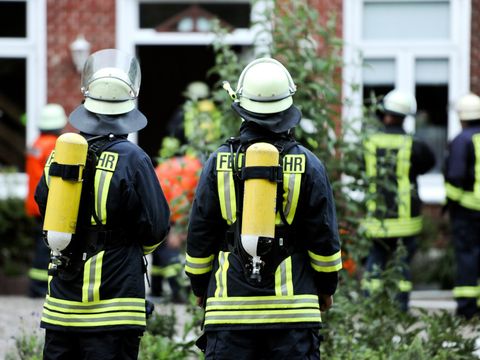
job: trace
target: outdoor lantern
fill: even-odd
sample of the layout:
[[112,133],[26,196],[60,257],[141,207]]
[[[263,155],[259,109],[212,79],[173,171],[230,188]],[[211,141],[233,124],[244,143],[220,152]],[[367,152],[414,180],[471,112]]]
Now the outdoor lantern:
[[81,73],[84,65],[90,53],[90,44],[83,35],[79,35],[70,45],[70,49],[73,61],[76,68],[77,72]]

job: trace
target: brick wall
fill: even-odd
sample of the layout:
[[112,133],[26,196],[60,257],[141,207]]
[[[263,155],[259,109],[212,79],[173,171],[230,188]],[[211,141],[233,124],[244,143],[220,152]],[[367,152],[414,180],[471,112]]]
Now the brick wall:
[[80,90],[80,74],[76,72],[71,56],[69,45],[82,33],[91,45],[91,53],[103,48],[111,48],[115,46],[115,0],[47,0],[47,102],[61,103],[68,115],[83,99]]
[[471,7],[472,5],[471,24],[471,68],[470,66],[471,74],[471,91],[475,93],[480,95],[480,0],[472,0]]

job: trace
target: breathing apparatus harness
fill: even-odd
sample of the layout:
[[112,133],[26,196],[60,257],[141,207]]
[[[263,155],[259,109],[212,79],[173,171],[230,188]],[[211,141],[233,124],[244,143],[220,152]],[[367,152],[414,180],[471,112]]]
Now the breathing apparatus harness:
[[[125,233],[121,230],[115,230],[109,229],[103,224],[96,211],[94,205],[95,193],[94,183],[96,168],[101,153],[112,146],[121,142],[127,141],[126,137],[118,137],[112,134],[95,136],[87,139],[88,147],[87,158],[82,180],[84,184],[81,197],[80,205],[80,209],[77,224],[77,232],[74,234],[71,242],[60,256],[51,256],[51,265],[48,271],[49,275],[54,276],[58,276],[63,280],[72,280],[80,273],[84,262],[92,255],[104,249],[118,246],[125,242]],[[51,163],[49,171],[49,176],[59,176],[65,179],[70,179],[73,169],[69,169],[62,165]],[[92,216],[95,221],[96,225],[86,225],[91,223]],[[46,232],[44,232],[44,240],[47,245],[46,236]]]
[[[295,252],[295,247],[290,236],[291,229],[284,213],[283,204],[284,189],[283,184],[283,156],[294,146],[298,144],[292,137],[288,136],[274,140],[267,138],[257,138],[253,140],[245,141],[238,137],[232,137],[227,140],[230,152],[236,199],[236,220],[227,231],[225,248],[238,256],[242,263],[246,279],[254,286],[262,285],[265,281],[269,281],[280,263],[286,258]],[[247,253],[242,244],[241,237],[243,201],[244,181],[248,179],[266,179],[277,183],[276,208],[281,220],[282,224],[275,226],[275,238],[259,237],[257,248],[258,255],[266,260],[259,263],[254,262],[252,256]],[[241,165],[239,170],[240,154],[244,154],[247,148],[257,142],[269,142],[277,148],[280,156],[278,166],[262,166],[246,167]],[[246,157],[243,156],[243,163]]]

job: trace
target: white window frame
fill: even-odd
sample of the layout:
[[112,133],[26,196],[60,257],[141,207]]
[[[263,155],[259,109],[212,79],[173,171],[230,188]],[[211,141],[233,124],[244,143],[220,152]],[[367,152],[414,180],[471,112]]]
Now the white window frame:
[[[343,29],[345,45],[344,50],[343,87],[344,105],[341,113],[344,121],[361,118],[362,90],[362,59],[395,59],[396,73],[395,87],[401,90],[415,92],[415,60],[420,58],[427,59],[447,59],[449,64],[448,103],[448,121],[447,136],[449,141],[461,131],[460,123],[454,110],[454,104],[457,99],[469,91],[470,85],[470,39],[471,5],[470,0],[450,0],[450,39],[429,41],[422,40],[396,41],[395,42],[367,40],[362,39],[362,15],[364,1],[352,0],[343,0],[343,12],[344,16]],[[420,196],[425,203],[443,203],[445,198],[444,180],[442,174],[430,174],[419,177],[419,190]],[[413,119],[407,120],[405,125],[406,131],[414,131]],[[359,85],[360,91],[353,91],[352,85]]]
[[[41,108],[46,104],[47,95],[46,86],[47,69],[46,68],[46,0],[11,0],[26,3],[26,23],[27,29],[25,38],[8,38],[4,37],[0,38],[0,58],[24,58],[26,61],[26,114],[27,118],[26,131],[26,147],[30,146],[34,141],[39,133],[37,126],[38,119]],[[26,182],[27,178],[25,173],[18,173],[0,178],[0,199],[8,196],[19,197],[25,197],[27,190]],[[10,186],[4,186],[8,183]]]

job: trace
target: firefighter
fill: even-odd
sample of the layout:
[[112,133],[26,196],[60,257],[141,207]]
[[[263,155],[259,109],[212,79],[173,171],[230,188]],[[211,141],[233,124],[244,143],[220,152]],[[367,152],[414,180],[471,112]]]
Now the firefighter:
[[379,272],[385,269],[387,261],[391,260],[401,242],[405,248],[407,254],[401,259],[403,276],[398,285],[398,302],[401,309],[407,311],[410,291],[412,287],[409,265],[416,248],[416,236],[422,231],[422,220],[420,215],[421,205],[418,193],[417,176],[426,173],[435,166],[435,158],[433,152],[424,142],[407,134],[403,129],[402,125],[406,116],[416,114],[416,101],[413,95],[399,90],[393,90],[384,97],[381,109],[381,130],[369,136],[364,142],[364,157],[366,174],[368,178],[368,185],[369,199],[367,203],[367,216],[362,225],[367,235],[372,241],[372,245],[366,264],[367,275],[363,282],[364,288],[368,291],[375,291],[382,285]]
[[[188,216],[204,158],[203,154],[198,150],[203,150],[219,139],[219,123],[221,119],[220,113],[212,100],[208,99],[210,92],[207,84],[199,81],[194,81],[188,85],[184,94],[187,99],[186,103],[175,113],[167,129],[170,136],[164,139],[160,153],[163,158],[155,170],[172,210],[171,229],[167,241],[160,246],[152,255],[152,262],[151,277],[152,283],[151,296],[160,297],[164,296],[163,285],[164,279],[167,279],[171,292],[171,298],[174,303],[186,303],[184,286],[181,282],[181,275],[183,271],[183,250],[186,237],[186,226],[188,222]],[[188,145],[188,154],[184,155],[184,147]]]
[[232,108],[243,121],[238,138],[231,138],[211,155],[205,164],[200,179],[191,213],[187,239],[186,271],[198,304],[205,307],[205,319],[206,359],[230,359],[233,355],[237,359],[274,359],[278,358],[301,359],[319,359],[319,328],[321,324],[320,312],[331,307],[341,265],[340,247],[333,195],[325,168],[316,156],[294,140],[292,131],[301,119],[301,112],[292,104],[296,87],[287,69],[277,60],[270,58],[259,58],[246,66],[239,78],[236,92],[226,82],[224,86],[234,100]]
[[480,314],[480,170],[480,97],[471,93],[459,99],[457,105],[457,112],[462,125],[462,130],[449,145],[445,174],[447,201],[447,207],[449,211],[456,262],[456,271],[455,286],[453,290],[453,294],[457,302],[457,314],[468,319]]
[[39,209],[34,199],[35,189],[43,173],[45,164],[50,154],[54,148],[56,140],[67,123],[67,119],[63,107],[58,104],[48,104],[43,107],[38,124],[38,128],[40,132],[39,136],[28,150],[26,160],[26,173],[28,177],[28,191],[25,203],[25,208],[26,214],[34,219],[35,244],[33,261],[29,273],[30,280],[28,294],[31,297],[44,297],[47,290],[47,282],[48,278],[47,269],[50,258],[50,251],[43,241],[42,232],[42,221]]
[[[169,228],[169,209],[155,174],[151,160],[144,151],[127,139],[128,134],[143,129],[147,124],[147,118],[134,106],[140,88],[140,67],[136,59],[115,49],[103,49],[89,56],[84,67],[82,78],[82,92],[86,100],[70,114],[69,121],[81,134],[68,134],[70,139],[81,145],[78,136],[88,145],[88,154],[85,166],[64,165],[60,159],[76,156],[78,152],[67,153],[64,142],[58,141],[54,152],[47,163],[44,174],[36,190],[35,198],[45,219],[46,240],[55,255],[49,266],[48,290],[41,320],[41,327],[46,329],[44,352],[44,359],[137,359],[141,334],[146,326],[146,308],[144,275],[146,270],[144,255],[152,252],[166,236]],[[63,186],[61,180],[70,181],[65,188],[74,187],[76,177],[82,185],[77,223],[67,247],[58,244],[64,233],[53,231],[48,223],[70,215],[48,205],[57,200],[54,196],[66,196],[54,191],[53,185]]]
[[151,295],[155,297],[164,297],[164,280],[167,280],[169,286],[171,291],[171,300],[175,303],[185,303],[187,299],[185,290],[180,278],[183,271],[182,248],[186,238],[186,229],[188,221],[188,214],[190,210],[202,165],[198,158],[192,155],[187,155],[183,156],[175,156],[163,161],[156,167],[155,172],[163,190],[167,201],[170,205],[171,211],[171,229],[166,242],[162,243],[152,254],[151,285]]

